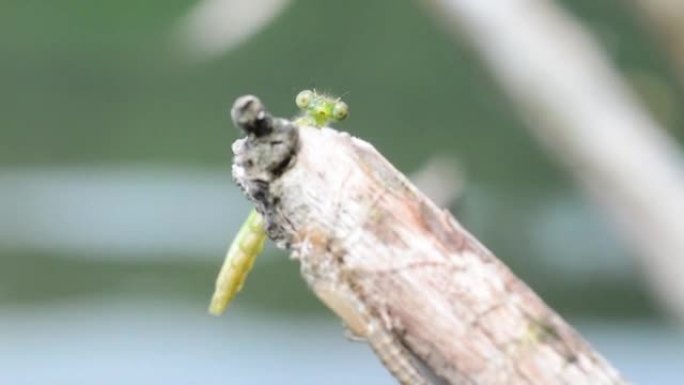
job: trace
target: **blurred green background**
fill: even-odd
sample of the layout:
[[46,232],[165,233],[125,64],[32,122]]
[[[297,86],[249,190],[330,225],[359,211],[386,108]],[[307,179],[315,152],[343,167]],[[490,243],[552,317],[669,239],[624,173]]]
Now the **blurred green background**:
[[[276,115],[289,116],[295,113],[293,98],[300,89],[313,87],[342,96],[351,108],[350,119],[337,126],[372,143],[401,170],[410,175],[436,157],[451,159],[455,172],[464,175],[464,191],[451,208],[459,220],[564,316],[606,324],[655,325],[650,331],[665,329],[666,317],[646,287],[631,251],[625,248],[601,215],[574,185],[567,174],[535,144],[515,110],[468,47],[452,42],[416,2],[296,0],[245,41],[210,57],[184,49],[177,36],[196,1],[47,1],[23,0],[0,3],[0,188],[0,290],[0,314],[7,339],[0,353],[15,355],[15,370],[4,368],[14,383],[40,383],[39,378],[89,379],[54,370],[78,369],[81,361],[43,359],[44,378],[16,369],[16,362],[35,368],[35,355],[25,340],[39,327],[48,339],[61,335],[64,325],[108,310],[111,304],[128,315],[121,323],[156,315],[163,331],[165,317],[191,317],[192,328],[265,337],[258,331],[245,331],[254,320],[288,320],[283,327],[260,326],[287,335],[289,325],[331,325],[332,342],[346,345],[336,321],[309,293],[287,253],[271,249],[259,260],[242,293],[224,319],[202,319],[225,248],[249,208],[230,180],[230,144],[240,135],[229,123],[228,110],[237,95],[257,94]],[[683,97],[658,48],[643,29],[633,10],[618,1],[564,1],[564,6],[584,21],[657,118],[680,140],[684,134]],[[76,327],[61,340],[67,351],[87,354]],[[230,361],[230,336],[223,335],[213,352]],[[117,356],[101,365],[125,373],[126,361]],[[221,383],[222,369],[218,363],[204,383]],[[292,376],[292,383],[317,383],[304,372]],[[137,377],[132,370],[131,382],[158,383],[162,377]],[[254,353],[261,360],[270,351],[268,341]],[[229,328],[230,317],[247,317],[244,324]],[[174,339],[182,325],[174,325],[163,338]],[[369,370],[391,383],[374,361]],[[247,363],[241,375],[247,384],[252,368]],[[88,324],[96,330],[107,323],[99,318]],[[142,329],[136,346],[145,345],[146,328]],[[92,353],[111,352],[106,342]],[[204,370],[200,361],[186,371]],[[373,378],[361,373],[353,381]],[[598,341],[611,340],[596,331]]]

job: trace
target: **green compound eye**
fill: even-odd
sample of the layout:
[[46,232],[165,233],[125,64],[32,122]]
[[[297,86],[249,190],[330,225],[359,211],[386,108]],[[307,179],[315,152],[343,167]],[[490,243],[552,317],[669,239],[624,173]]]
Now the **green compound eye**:
[[296,104],[300,109],[304,109],[308,107],[311,103],[315,95],[312,91],[308,90],[304,90],[300,92],[296,96],[295,100]]
[[332,112],[332,118],[338,121],[344,120],[348,115],[349,111],[348,107],[346,103],[340,100],[336,102],[334,106]]
[[346,103],[337,98],[327,95],[318,93],[314,90],[303,90],[295,98],[296,105],[302,110],[300,116],[295,119],[295,123],[304,126],[324,127],[331,122],[335,122],[345,119],[349,113],[349,109]]

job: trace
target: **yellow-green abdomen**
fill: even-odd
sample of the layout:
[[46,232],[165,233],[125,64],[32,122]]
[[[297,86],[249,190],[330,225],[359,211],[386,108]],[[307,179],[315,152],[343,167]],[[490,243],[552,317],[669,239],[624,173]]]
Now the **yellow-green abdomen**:
[[263,249],[266,238],[266,233],[264,229],[264,219],[254,208],[250,213],[247,219],[239,231],[229,249],[216,281],[216,288],[209,309],[210,313],[216,315],[223,313],[236,294],[241,290],[247,276],[253,265],[256,258]]

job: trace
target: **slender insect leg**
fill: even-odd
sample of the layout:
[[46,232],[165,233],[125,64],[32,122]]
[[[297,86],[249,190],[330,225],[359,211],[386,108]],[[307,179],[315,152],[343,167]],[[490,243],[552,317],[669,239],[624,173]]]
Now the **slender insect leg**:
[[264,229],[264,219],[257,211],[253,209],[236,236],[227,252],[224,262],[217,278],[215,290],[209,308],[209,312],[214,315],[219,315],[225,311],[227,307],[234,297],[241,289],[249,272],[251,269],[256,258],[262,252],[266,237],[266,233]]

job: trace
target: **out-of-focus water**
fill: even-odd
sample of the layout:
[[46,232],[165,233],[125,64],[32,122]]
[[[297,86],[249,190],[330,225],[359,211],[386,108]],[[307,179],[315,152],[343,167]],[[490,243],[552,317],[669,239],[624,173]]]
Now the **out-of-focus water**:
[[365,344],[345,341],[343,329],[334,321],[308,318],[286,318],[265,313],[249,313],[237,306],[222,318],[211,317],[203,307],[181,307],[172,304],[138,303],[113,303],[107,302],[65,303],[49,307],[2,309],[0,316],[0,384],[28,385],[61,384],[166,384],[377,384],[394,384],[392,380]]
[[[195,307],[168,303],[120,302],[114,300],[90,301],[56,303],[50,306],[0,309],[0,384],[28,385],[65,384],[204,384],[394,384],[392,380],[365,344],[347,341],[338,322],[332,319],[275,315],[268,313],[256,312],[237,306],[219,319],[206,314],[202,304]],[[580,329],[590,341],[635,384],[679,385],[684,364],[684,336],[654,324],[627,324],[580,322]]]
[[165,261],[175,256],[209,256],[224,248],[229,229],[238,229],[249,210],[248,203],[231,180],[230,171],[226,168],[166,167],[150,164],[66,167],[0,167],[0,190],[3,194],[0,204],[0,252],[7,250],[23,250],[38,251],[90,260],[109,258],[139,261],[142,255],[147,259],[161,255]]

